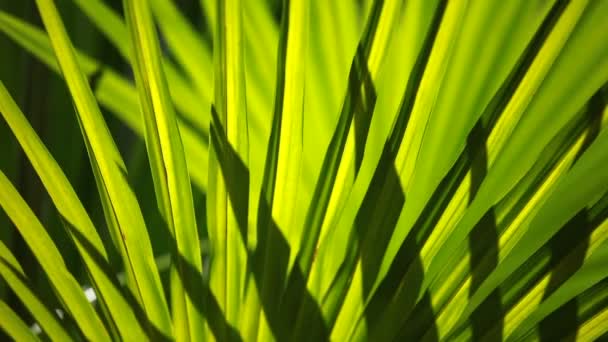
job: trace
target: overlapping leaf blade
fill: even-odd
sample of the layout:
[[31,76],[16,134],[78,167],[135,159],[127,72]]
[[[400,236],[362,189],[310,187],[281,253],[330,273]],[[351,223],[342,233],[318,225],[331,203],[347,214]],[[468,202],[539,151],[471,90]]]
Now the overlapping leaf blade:
[[38,261],[49,278],[54,290],[58,295],[68,311],[77,323],[80,329],[87,339],[94,341],[109,341],[110,339],[101,320],[85,297],[78,283],[68,271],[59,251],[34,214],[4,174],[0,171],[0,204],[16,226]]
[[[606,123],[605,90],[597,90],[607,82],[605,1],[428,1],[372,0],[331,3],[315,0],[227,1],[201,0],[202,17],[183,14],[171,0],[124,0],[132,39],[120,15],[100,0],[73,0],[134,69],[141,101],[129,81],[98,61],[73,52],[51,0],[38,0],[53,46],[44,34],[5,13],[0,13],[0,29],[66,78],[74,101],[113,239],[124,260],[143,261],[138,268],[126,262],[129,289],[139,302],[132,307],[138,318],[115,313],[125,303],[110,276],[99,273],[107,259],[97,233],[75,195],[70,195],[67,207],[56,198],[71,187],[16,106],[10,101],[7,119],[63,218],[74,219],[101,253],[103,262],[93,260],[81,241],[75,241],[90,272],[111,338],[125,337],[126,323],[158,330],[165,338],[236,340],[505,340],[570,338],[593,339],[606,333],[607,275],[599,268],[606,261],[608,180],[604,179]],[[91,80],[98,100],[141,136],[145,136],[160,210],[175,238],[173,260],[187,268],[174,268],[171,276],[173,317],[169,320],[165,304],[150,312],[134,276],[144,279],[149,247],[133,248],[133,236],[147,237],[142,219],[126,220],[127,208],[141,216],[129,185],[118,175],[126,171],[78,65]],[[209,282],[203,279],[197,235],[181,238],[174,232],[196,233],[188,173],[197,187],[206,192],[208,232],[211,248]],[[9,308],[10,334],[19,334],[26,327]],[[152,14],[168,50],[160,51]],[[368,23],[356,50],[356,40],[364,20]],[[128,205],[118,203],[122,191],[126,191]],[[341,112],[337,110],[344,88],[346,93]],[[355,54],[347,83],[346,76],[351,55]]]
[[34,334],[30,332],[26,324],[22,320],[4,301],[0,300],[0,314],[2,315],[3,319],[0,325],[3,330],[7,332],[9,336],[16,340],[23,341],[40,341]]
[[[107,108],[139,136],[143,137],[143,125],[139,116],[139,106],[136,89],[130,82],[120,75],[116,71],[81,53],[77,49],[77,58],[86,75],[90,77],[99,73],[97,85],[94,90],[95,95],[101,105]],[[43,62],[55,72],[60,72],[49,39],[44,33],[28,24],[4,12],[0,12],[0,29]],[[180,120],[180,127],[188,162],[194,166],[189,169],[192,182],[201,190],[205,192],[206,186],[207,141],[201,139],[198,133],[187,124]],[[192,113],[196,103],[189,99],[188,93],[192,93],[192,91],[183,87],[181,82],[172,82],[173,88],[172,95],[175,105],[181,112]]]
[[113,317],[121,317],[115,320],[119,332],[126,338],[141,338],[143,334],[140,323],[136,321],[135,310],[123,295],[118,287],[115,279],[110,270],[107,253],[95,228],[67,178],[27,121],[0,81],[0,111],[22,147],[41,180],[64,222],[69,235],[71,235],[87,267],[92,280],[98,292],[101,302],[106,306]]
[[142,306],[153,326],[166,336],[172,336],[171,324],[158,273],[155,267],[152,250],[143,218],[134,194],[126,181],[124,164],[110,134],[84,75],[79,66],[72,46],[56,8],[52,0],[39,0],[37,4],[53,46],[56,56],[76,107],[78,120],[85,139],[89,156],[104,209],[108,226],[115,245],[120,252],[125,266],[129,287],[136,299]]
[[58,321],[56,317],[40,300],[33,291],[31,285],[17,260],[4,243],[0,242],[0,275],[28,309],[47,335],[52,339],[67,341],[71,340],[71,338]]
[[[290,256],[289,246],[295,239],[294,224],[294,211],[298,188],[301,167],[303,114],[306,64],[302,62],[302,57],[307,51],[310,0],[298,0],[284,2],[280,38],[274,113],[266,157],[257,220],[257,254],[253,271],[258,273],[257,286],[259,293],[259,299],[253,299],[251,314],[258,315],[257,311],[263,306],[263,315],[259,321],[259,328],[252,331],[257,331],[257,339],[269,339],[274,333],[275,338],[280,338],[277,325],[279,309],[280,299],[277,295],[283,289]],[[256,326],[256,320],[252,320],[250,326]],[[276,257],[275,253],[280,254],[280,258]]]
[[200,340],[203,335],[203,314],[199,292],[202,278],[202,262],[191,188],[183,147],[177,124],[175,112],[171,102],[161,62],[159,45],[148,2],[137,0],[125,0],[127,19],[134,45],[134,67],[145,126],[145,140],[159,209],[174,239],[173,263],[171,273],[171,301],[175,335],[178,340]]
[[247,108],[242,9],[244,5],[239,1],[218,1],[216,5],[218,26],[215,30],[215,68],[214,105],[212,109],[211,134],[211,147],[209,174],[209,182],[210,190],[207,205],[209,235],[212,251],[210,278],[210,287],[225,315],[227,326],[220,329],[218,340],[233,338],[227,335],[227,327],[237,327],[242,322],[247,325],[246,318],[240,315],[244,294],[243,289],[246,282],[246,271],[248,259],[248,252],[246,248],[248,240],[250,174],[246,167],[249,157],[248,112]]

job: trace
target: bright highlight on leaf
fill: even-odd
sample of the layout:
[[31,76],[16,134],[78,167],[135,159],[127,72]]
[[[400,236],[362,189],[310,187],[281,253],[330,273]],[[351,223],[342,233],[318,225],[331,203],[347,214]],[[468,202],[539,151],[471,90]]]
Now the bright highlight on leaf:
[[608,111],[608,1],[343,0],[186,0],[35,0],[39,24],[20,2],[0,3],[0,199],[0,337],[21,341],[53,340],[132,341],[511,341],[600,340],[608,337]]

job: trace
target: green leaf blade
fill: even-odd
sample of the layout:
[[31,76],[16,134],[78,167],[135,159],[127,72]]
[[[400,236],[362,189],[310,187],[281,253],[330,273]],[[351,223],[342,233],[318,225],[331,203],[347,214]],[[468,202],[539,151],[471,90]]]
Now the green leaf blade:
[[[250,172],[246,168],[249,158],[248,113],[246,99],[246,80],[245,75],[242,8],[243,4],[239,1],[218,1],[217,6],[217,20],[218,26],[214,31],[216,35],[215,44],[215,101],[212,110],[211,133],[211,151],[209,167],[210,194],[207,204],[209,235],[213,253],[211,257],[210,287],[226,317],[226,322],[229,326],[236,327],[242,324],[247,327],[249,317],[240,314],[243,290],[246,280],[249,209],[249,192]],[[222,327],[218,340],[227,339],[227,327]]]
[[89,86],[76,58],[74,50],[55,6],[52,0],[38,0],[37,4],[47,30],[63,75],[73,98],[91,161],[106,217],[111,219],[107,222],[111,229],[111,235],[124,260],[129,286],[134,295],[142,305],[152,324],[164,335],[172,336],[171,324],[158,273],[155,267],[151,246],[139,205],[124,176],[125,169],[124,164],[105,123]]
[[153,24],[151,10],[146,2],[138,0],[130,1],[126,0],[125,6],[135,52],[134,61],[136,80],[139,91],[145,126],[145,137],[159,208],[175,240],[176,249],[174,269],[172,273],[171,286],[171,298],[175,327],[176,339],[202,340],[203,317],[202,305],[194,291],[199,288],[202,277],[202,262],[191,188],[182,142],[161,63],[159,43]]
[[40,341],[31,332],[29,328],[13,310],[2,300],[0,300],[0,315],[4,318],[0,323],[0,327],[12,338],[17,341]]
[[130,307],[113,278],[108,272],[109,267],[107,253],[99,235],[66,176],[21,112],[0,81],[0,111],[23,149],[50,196],[53,203],[64,221],[64,225],[68,234],[72,236],[87,268],[103,305],[107,305],[110,313],[118,318],[115,323],[123,337],[137,339],[144,337],[144,333],[140,325],[136,320],[134,309]]
[[3,242],[0,242],[0,275],[28,309],[46,334],[53,340],[70,341],[71,338],[58,321],[56,317],[41,301],[32,290],[31,285],[17,260]]
[[34,214],[4,174],[0,171],[0,204],[19,231],[49,278],[53,287],[76,322],[85,336],[92,341],[109,341],[110,338],[103,324],[76,281],[68,271],[61,255],[49,236]]

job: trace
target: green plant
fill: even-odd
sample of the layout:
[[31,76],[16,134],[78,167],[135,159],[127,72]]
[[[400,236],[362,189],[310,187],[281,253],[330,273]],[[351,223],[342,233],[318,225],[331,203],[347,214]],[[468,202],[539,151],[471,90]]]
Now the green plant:
[[[204,28],[194,26],[171,0],[123,0],[124,18],[101,0],[72,0],[132,68],[134,82],[108,62],[91,57],[74,48],[53,0],[35,0],[46,32],[5,11],[0,11],[0,30],[64,78],[71,98],[96,189],[95,200],[87,203],[37,134],[4,85],[0,82],[0,112],[46,191],[68,239],[58,244],[59,230],[47,230],[4,172],[0,172],[0,204],[34,256],[52,291],[39,293],[7,242],[0,243],[0,275],[26,310],[20,311],[0,300],[0,327],[15,340],[93,340],[372,340],[593,340],[608,333],[608,140],[606,111],[608,71],[608,0],[467,1],[463,0],[285,1],[201,0]],[[138,169],[118,148],[125,145],[110,133],[108,111],[146,142],[139,149],[150,166]],[[130,175],[140,171],[152,179],[154,199],[148,200]],[[72,245],[83,264],[84,274],[76,274],[67,254]],[[97,298],[92,304],[80,288],[88,283]],[[171,257],[169,269],[157,265],[164,251]],[[198,206],[198,193],[205,194],[205,209]],[[168,240],[159,252],[155,237]],[[208,253],[201,247],[200,240],[208,241]],[[41,334],[28,327],[35,323]]]

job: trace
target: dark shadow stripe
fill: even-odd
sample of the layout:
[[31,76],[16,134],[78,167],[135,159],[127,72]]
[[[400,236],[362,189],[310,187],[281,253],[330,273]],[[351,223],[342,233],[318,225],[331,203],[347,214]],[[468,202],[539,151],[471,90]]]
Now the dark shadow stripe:
[[[471,283],[469,291],[469,298],[473,295],[486,278],[498,266],[499,235],[494,210],[490,209],[482,218],[471,231],[468,238],[470,257]],[[470,133],[467,140],[467,151],[472,162],[470,168],[471,172],[470,199],[469,204],[473,201],[488,171],[487,150],[486,143],[490,132],[479,120]],[[480,341],[487,331],[490,324],[498,325],[497,331],[502,333],[504,323],[503,310],[499,291],[495,290],[488,297],[472,314],[470,318],[473,340]],[[503,336],[496,336],[495,340],[501,341]]]
[[[404,137],[422,78],[448,1],[440,1],[434,13],[420,51],[412,69],[403,96],[398,113],[393,122],[390,134],[385,143],[376,169],[355,221],[357,235],[361,245],[359,252],[362,268],[364,298],[371,295],[372,286],[376,280],[380,265],[400,214],[406,202],[406,194],[400,183],[399,173],[394,163]],[[407,248],[400,249],[387,276],[372,297],[364,315],[370,329],[369,338],[373,340],[377,339],[394,338],[399,332],[399,325],[384,330],[380,317],[398,287],[396,280],[400,280],[408,267],[412,267],[416,276],[407,284],[409,293],[418,292],[423,280],[423,269],[419,254],[421,237],[411,233]],[[430,301],[421,301],[423,311],[431,314],[427,316],[431,325],[436,326]],[[413,310],[415,301],[411,301],[403,307],[402,321],[406,320],[408,313],[408,304]]]
[[[287,265],[290,253],[290,245],[271,216],[271,207],[261,194],[259,205],[259,217],[266,221],[267,227],[259,225],[257,231],[257,238],[258,244],[254,252],[248,252],[247,259],[248,270],[252,273],[258,289],[260,289],[260,299],[265,316],[274,337],[279,341],[291,340],[292,333],[296,340],[299,336],[297,331],[307,334],[315,333],[315,340],[326,340],[328,336],[321,311],[315,299],[307,290],[304,276],[297,265],[292,270],[290,280],[294,289],[299,289],[294,295],[302,301],[304,308],[302,314],[305,319],[297,321],[308,325],[296,330],[296,310],[287,310],[281,302],[281,293],[267,292],[262,289],[262,284],[285,284]],[[213,109],[212,114],[211,136],[213,145],[217,150],[220,171],[224,176],[229,201],[235,209],[243,243],[247,242],[247,230],[248,196],[238,196],[238,191],[249,187],[249,171],[232,146],[228,141],[225,133],[219,124],[217,115]],[[224,330],[231,336],[228,340],[241,339],[237,331],[222,318],[209,323],[217,340],[225,340]],[[205,289],[206,293],[205,305],[217,312],[210,316],[221,317],[221,311],[210,291]],[[195,270],[187,270],[193,276]],[[213,267],[213,256],[211,256],[211,267]],[[194,289],[189,294],[195,293]]]
[[[541,48],[548,35],[568,4],[568,1],[557,1],[553,6],[528,44],[511,71],[485,108],[482,114],[469,134],[466,147],[462,154],[468,155],[472,175],[469,203],[473,201],[488,171],[486,142],[489,135]],[[498,265],[498,241],[499,235],[496,220],[493,209],[490,209],[475,226],[469,234],[469,246],[471,254],[471,268],[472,282],[469,297],[473,294],[490,273]],[[499,291],[497,290],[492,292],[470,317],[470,322],[472,326],[473,339],[478,339],[484,336],[488,329],[487,325],[493,322],[501,327],[504,321],[502,304]]]
[[[582,248],[576,248],[570,256],[569,267],[563,272],[558,273],[554,272],[551,273],[549,283],[543,295],[543,301],[547,299],[563,282],[569,278],[583,265],[585,255],[589,246],[589,235],[592,230],[587,209],[583,209],[560,231],[550,243],[551,253],[551,259],[550,264],[552,269],[563,259],[563,251],[568,249],[567,245],[571,245],[576,236],[587,235],[582,242]],[[565,341],[566,333],[570,331],[575,331],[578,327],[578,302],[574,299],[569,301],[544,319],[539,325],[540,341],[554,341],[558,339]]]
[[[589,209],[584,208],[565,225],[551,241],[550,245],[551,251],[551,264],[557,264],[561,259],[561,252],[571,243],[574,236],[583,236],[583,247],[576,250],[575,254],[571,256],[570,266],[565,273],[551,273],[549,283],[543,295],[543,300],[547,299],[561,284],[583,266],[586,253],[588,249],[590,236],[594,228],[598,225],[607,217],[606,207],[599,208],[599,218],[590,216]],[[573,299],[548,316],[539,324],[539,328],[541,341],[550,341],[558,337],[566,338],[568,331],[575,331],[579,327],[578,313],[579,309],[577,300]],[[602,88],[590,99],[586,115],[589,121],[588,130],[582,145],[575,158],[577,160],[591,144],[599,134],[601,127],[602,115],[605,105]],[[597,206],[603,206],[605,201],[600,200]]]
[[[425,331],[432,330],[436,336],[436,326],[435,319],[422,321],[419,319],[423,316],[429,317],[435,313],[429,301],[422,300],[416,305],[416,297],[419,292],[424,275],[419,255],[421,247],[425,244],[432,231],[467,173],[470,163],[469,154],[463,153],[435,190],[399,250],[390,267],[388,272],[370,302],[366,311],[370,326],[375,325],[381,318],[385,307],[392,301],[398,300],[400,304],[403,325],[399,335],[415,340],[422,337]],[[396,292],[405,284],[407,291]]]

